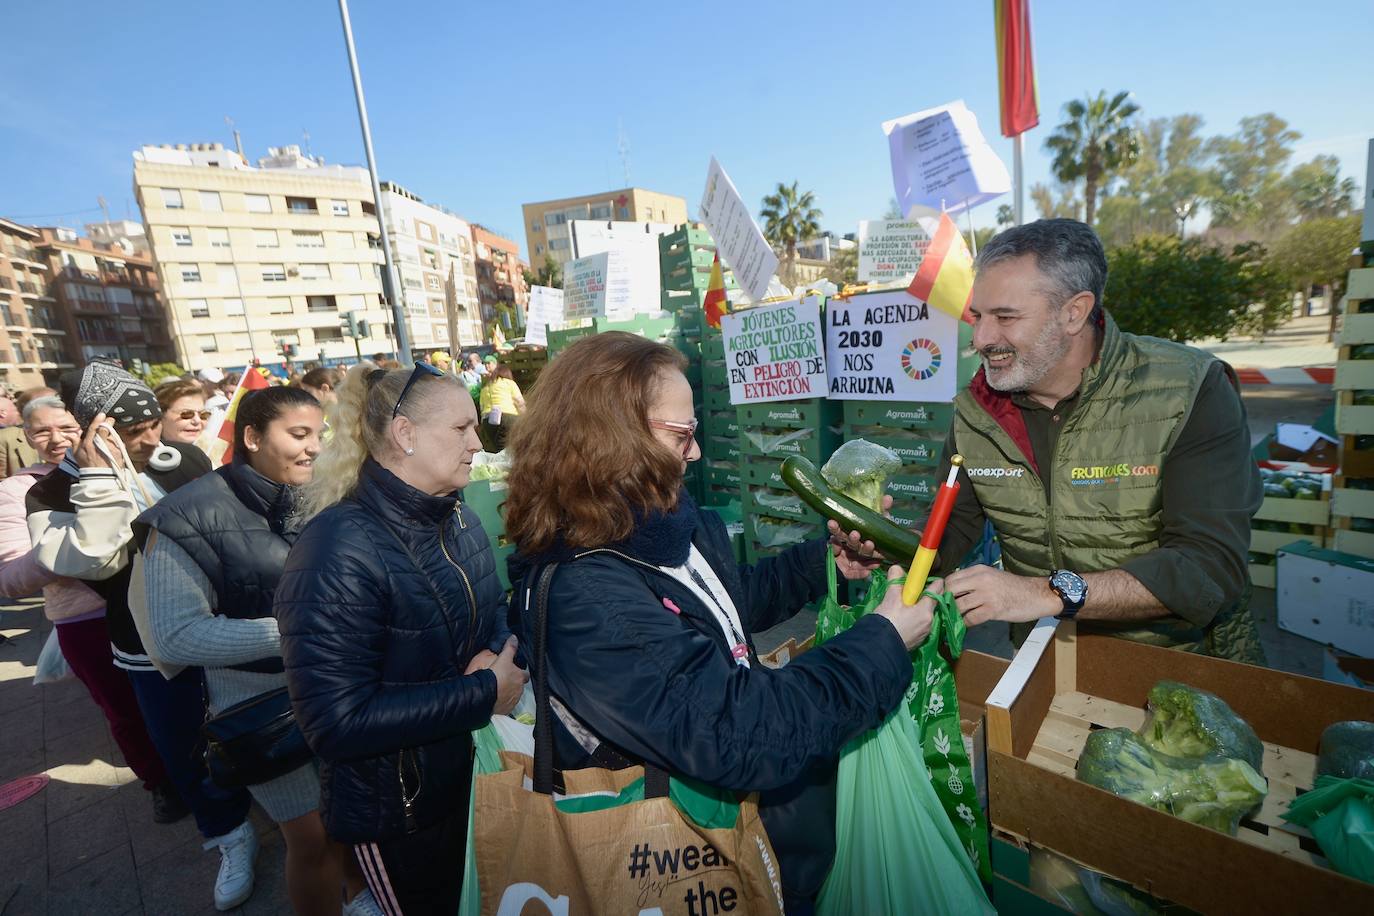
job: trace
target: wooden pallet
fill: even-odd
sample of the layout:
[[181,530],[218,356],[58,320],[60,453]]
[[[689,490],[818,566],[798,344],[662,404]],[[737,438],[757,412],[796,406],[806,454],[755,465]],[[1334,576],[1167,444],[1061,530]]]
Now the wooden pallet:
[[[1283,547],[1296,541],[1306,541],[1320,547],[1330,543],[1331,512],[1329,494],[1323,492],[1321,500],[1301,500],[1279,497],[1266,497],[1253,519],[1260,521],[1278,521],[1313,526],[1313,534],[1296,534],[1255,529],[1251,530],[1250,553],[1274,555]],[[1276,588],[1276,566],[1272,564],[1251,563],[1249,567],[1251,582],[1255,587]]]
[[[1236,837],[1248,843],[1309,864],[1324,866],[1326,862],[1308,831],[1285,822],[1280,815],[1296,795],[1312,787],[1316,774],[1316,759],[1314,755],[1273,744],[1264,743],[1263,771],[1269,782],[1269,792],[1258,814],[1241,822]],[[1055,697],[1026,760],[1070,778],[1076,778],[1076,765],[1088,736],[1094,729],[1122,727],[1137,731],[1148,717],[1145,710],[1082,693],[1074,692]]]
[[1359,556],[1374,558],[1374,531],[1355,529],[1368,527],[1367,523],[1374,519],[1374,490],[1356,488],[1348,486],[1349,475],[1341,474],[1335,478],[1331,501],[1333,533],[1332,546],[1337,550]]

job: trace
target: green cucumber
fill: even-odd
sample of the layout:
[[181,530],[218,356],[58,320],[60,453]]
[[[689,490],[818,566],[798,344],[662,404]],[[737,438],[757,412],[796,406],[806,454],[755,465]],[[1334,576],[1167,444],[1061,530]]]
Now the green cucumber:
[[920,535],[899,526],[879,513],[875,512],[831,487],[816,467],[808,460],[799,456],[789,456],[781,466],[781,478],[811,509],[837,522],[843,532],[856,531],[865,539],[872,541],[879,551],[890,561],[904,566],[910,563],[920,545]]

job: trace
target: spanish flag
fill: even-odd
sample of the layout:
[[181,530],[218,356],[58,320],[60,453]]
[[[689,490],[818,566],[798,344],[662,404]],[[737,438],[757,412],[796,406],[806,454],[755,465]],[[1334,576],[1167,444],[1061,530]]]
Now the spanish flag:
[[1038,103],[1034,74],[1029,7],[1029,0],[994,0],[994,11],[999,80],[1001,131],[1004,136],[1014,137],[1038,125]]
[[261,369],[250,366],[243,373],[228,406],[217,437],[227,444],[219,464],[226,465],[232,463],[235,434],[235,423],[238,406],[247,392],[271,387]]
[[718,250],[714,256],[708,287],[703,303],[708,326],[720,329],[722,316],[729,311],[729,305],[727,300],[719,254]]
[[942,212],[938,228],[908,289],[911,295],[959,319],[973,323],[967,311],[973,283],[973,259],[961,234],[948,214]]

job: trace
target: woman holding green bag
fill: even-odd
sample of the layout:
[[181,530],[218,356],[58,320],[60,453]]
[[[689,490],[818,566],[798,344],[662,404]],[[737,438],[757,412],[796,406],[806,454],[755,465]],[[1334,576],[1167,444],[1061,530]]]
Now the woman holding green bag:
[[[893,588],[874,612],[781,671],[759,665],[751,635],[785,620],[827,592],[827,542],[820,538],[749,567],[735,564],[724,524],[711,511],[698,509],[681,486],[688,462],[698,460],[692,394],[677,350],[629,334],[610,332],[582,339],[547,367],[512,438],[513,461],[505,510],[508,538],[519,547],[510,568],[517,610],[526,611],[530,585],[544,567],[558,562],[547,598],[549,681],[558,718],[556,766],[613,768],[646,763],[721,790],[760,793],[760,813],[778,857],[788,912],[808,912],[834,857],[834,766],[844,743],[875,727],[900,703],[913,678],[910,653],[930,631],[933,603],[927,598],[908,608]],[[836,566],[846,578],[866,578],[877,563],[837,546]]]

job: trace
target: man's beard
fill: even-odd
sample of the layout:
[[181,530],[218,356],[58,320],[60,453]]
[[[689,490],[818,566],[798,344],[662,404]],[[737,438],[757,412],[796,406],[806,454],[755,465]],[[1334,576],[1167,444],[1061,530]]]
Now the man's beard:
[[[996,390],[1007,392],[1024,392],[1039,382],[1059,363],[1071,347],[1071,339],[1062,333],[1053,321],[1047,321],[1034,343],[1024,351],[1010,347],[992,346],[979,351],[985,370],[985,376],[990,386]],[[1003,353],[1012,353],[1011,359],[1001,368],[995,369],[987,357]]]

